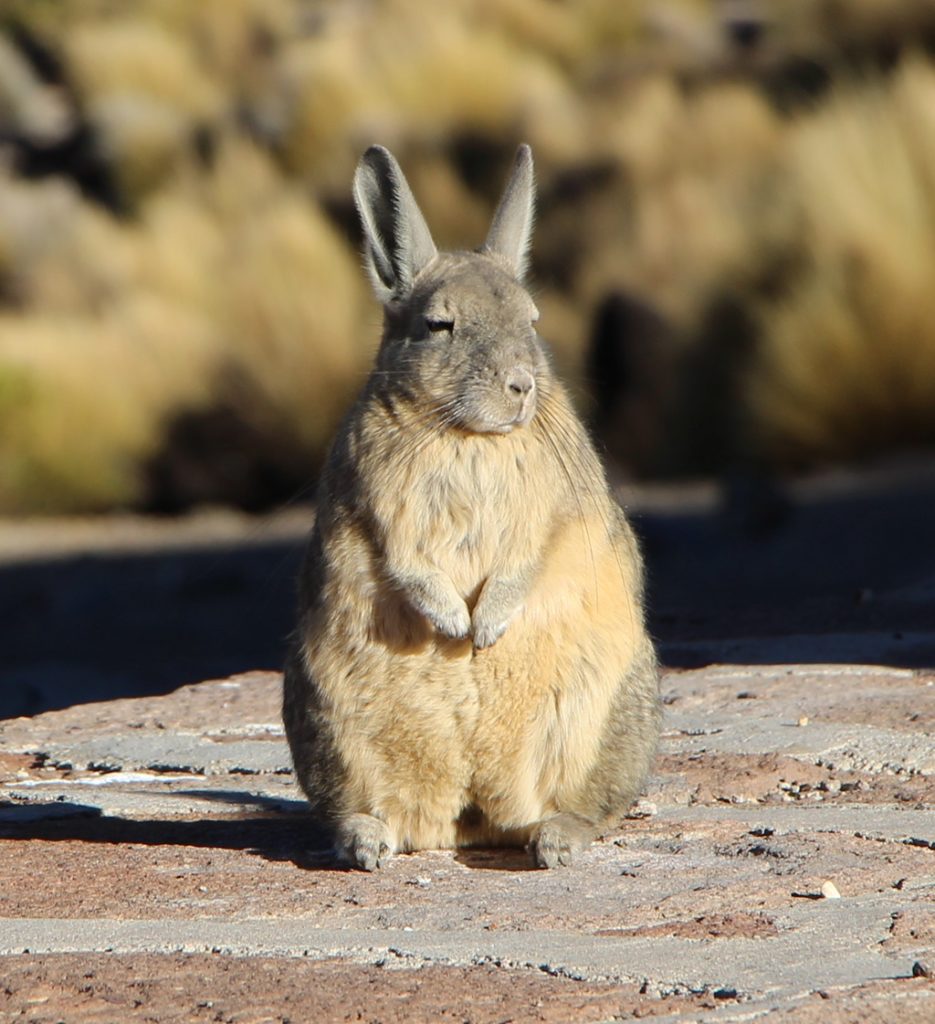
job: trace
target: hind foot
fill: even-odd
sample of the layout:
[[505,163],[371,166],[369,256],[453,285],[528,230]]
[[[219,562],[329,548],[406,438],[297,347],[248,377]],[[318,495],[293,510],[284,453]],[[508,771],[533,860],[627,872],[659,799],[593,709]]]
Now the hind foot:
[[570,865],[575,854],[586,848],[596,837],[598,829],[595,823],[581,815],[567,812],[547,818],[534,827],[527,847],[536,866],[542,868],[551,868]]
[[367,871],[372,871],[382,866],[388,856],[393,852],[389,830],[384,822],[370,815],[364,814],[355,814],[349,816],[339,823],[336,830],[335,846],[340,859],[351,866]]

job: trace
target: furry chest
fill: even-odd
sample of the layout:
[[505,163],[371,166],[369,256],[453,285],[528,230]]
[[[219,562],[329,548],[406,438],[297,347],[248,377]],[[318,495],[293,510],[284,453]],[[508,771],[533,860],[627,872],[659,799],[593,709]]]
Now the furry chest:
[[453,459],[448,465],[435,466],[417,481],[411,498],[421,509],[418,543],[425,557],[451,576],[461,590],[468,592],[485,578],[501,559],[504,546],[510,544],[517,531],[522,529],[523,517],[516,514],[523,508],[515,489],[477,459]]

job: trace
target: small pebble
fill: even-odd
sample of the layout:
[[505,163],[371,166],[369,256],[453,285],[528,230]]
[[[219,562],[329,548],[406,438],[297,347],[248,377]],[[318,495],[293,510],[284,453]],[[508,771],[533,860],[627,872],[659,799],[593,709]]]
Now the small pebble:
[[807,726],[809,723],[809,716],[801,716],[798,720],[797,724],[801,727]]
[[657,806],[654,802],[644,799],[639,799],[629,810],[626,815],[627,818],[632,819],[645,818],[655,816],[658,812]]
[[917,961],[913,963],[912,970],[912,976],[917,977],[932,978],[935,974],[935,973],[928,963],[921,961]]
[[820,891],[822,896],[826,899],[841,899],[841,894],[832,881],[826,881],[821,886]]

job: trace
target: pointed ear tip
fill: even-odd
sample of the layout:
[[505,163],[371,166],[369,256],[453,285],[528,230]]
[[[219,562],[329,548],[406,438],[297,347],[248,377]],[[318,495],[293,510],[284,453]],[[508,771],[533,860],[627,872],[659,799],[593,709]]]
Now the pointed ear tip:
[[531,146],[527,143],[521,143],[518,147],[516,155],[516,162],[532,164],[533,160],[533,154]]
[[364,168],[371,167],[388,167],[392,168],[395,164],[395,160],[390,151],[381,145],[373,144],[368,147],[364,152],[361,157],[358,164],[358,171]]

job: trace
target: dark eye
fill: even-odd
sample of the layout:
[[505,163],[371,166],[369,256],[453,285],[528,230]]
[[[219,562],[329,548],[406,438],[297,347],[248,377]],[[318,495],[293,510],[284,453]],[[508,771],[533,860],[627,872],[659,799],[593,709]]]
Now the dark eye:
[[454,320],[431,317],[426,317],[425,322],[427,330],[431,333],[441,333],[445,332],[449,333],[453,332]]

